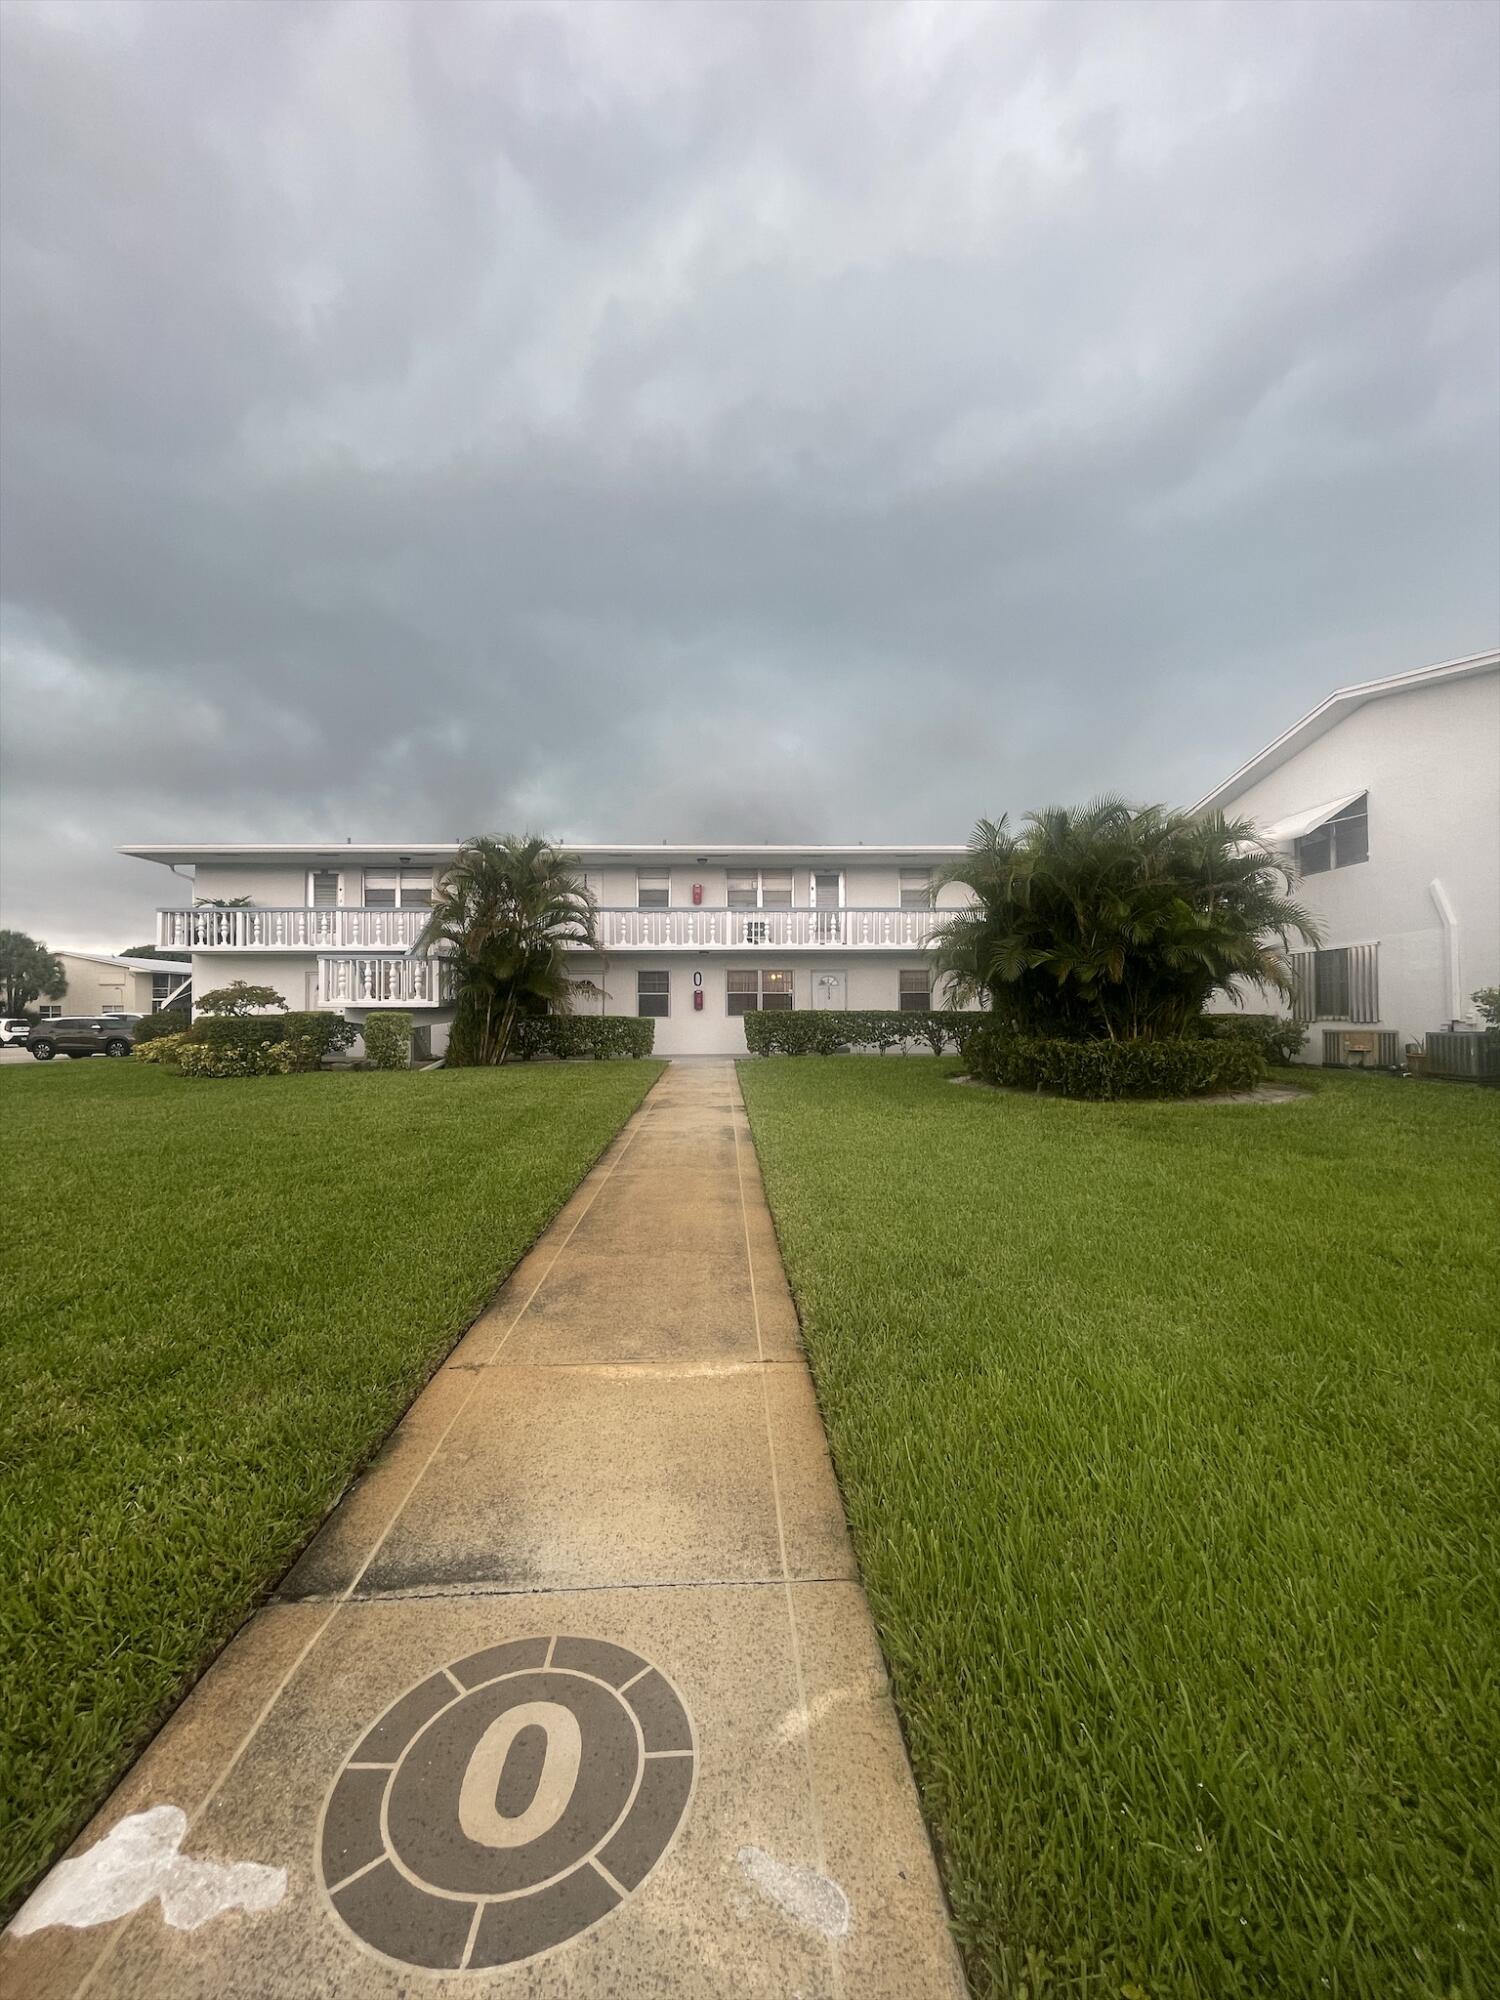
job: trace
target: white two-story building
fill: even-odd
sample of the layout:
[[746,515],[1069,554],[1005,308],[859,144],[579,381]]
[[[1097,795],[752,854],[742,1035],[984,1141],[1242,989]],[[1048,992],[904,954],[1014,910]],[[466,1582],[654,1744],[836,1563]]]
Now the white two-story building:
[[[601,990],[581,1007],[654,1018],[657,1050],[666,1054],[743,1054],[743,1015],[757,1008],[926,1008],[932,1004],[932,944],[941,909],[963,899],[962,889],[939,881],[962,847],[569,846],[597,902],[600,955],[578,953],[575,970]],[[446,1045],[452,998],[442,960],[411,955],[430,908],[434,882],[457,852],[456,843],[367,846],[139,846],[121,851],[169,867],[182,879],[172,905],[158,912],[158,942],[192,963],[195,996],[239,978],[274,988],[292,1009],[335,1009],[358,1023],[370,1009],[405,1007],[427,1029],[421,1040],[436,1056]]]
[[1252,820],[1263,842],[1285,856],[1296,872],[1295,894],[1319,922],[1321,949],[1297,954],[1295,1015],[1310,1029],[1305,1061],[1393,1066],[1431,1031],[1474,1024],[1473,991],[1500,984],[1500,653],[1491,652],[1340,689],[1239,768],[1194,808]]

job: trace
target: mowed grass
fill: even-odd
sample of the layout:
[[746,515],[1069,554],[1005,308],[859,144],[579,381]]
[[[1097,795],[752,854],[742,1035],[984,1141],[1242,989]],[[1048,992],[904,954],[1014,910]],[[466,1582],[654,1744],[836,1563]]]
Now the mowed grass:
[[649,1088],[661,1065],[635,1062],[387,1075],[355,1073],[208,1083],[104,1059],[43,1069],[0,1068],[2,1131],[0,1340],[0,1911],[7,1910],[79,1827],[173,1701],[287,1564],[430,1372]]
[[1314,1077],[1315,1096],[1286,1106],[1083,1105],[954,1085],[950,1062],[852,1058],[745,1063],[740,1074],[853,1529],[975,1990],[982,1996],[1453,1996],[1489,2000],[1500,1991],[1500,1547],[1500,1229],[1500,1093],[1369,1077]]

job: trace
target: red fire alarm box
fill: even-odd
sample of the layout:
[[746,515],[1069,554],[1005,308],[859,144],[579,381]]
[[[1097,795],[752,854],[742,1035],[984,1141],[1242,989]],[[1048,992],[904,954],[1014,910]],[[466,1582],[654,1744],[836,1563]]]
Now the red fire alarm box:
[[693,905],[701,905],[703,897],[703,886],[700,882],[692,885],[691,897]]
[[701,989],[696,989],[693,993],[693,1006],[695,1011],[701,1011],[703,1007],[704,997],[703,993]]

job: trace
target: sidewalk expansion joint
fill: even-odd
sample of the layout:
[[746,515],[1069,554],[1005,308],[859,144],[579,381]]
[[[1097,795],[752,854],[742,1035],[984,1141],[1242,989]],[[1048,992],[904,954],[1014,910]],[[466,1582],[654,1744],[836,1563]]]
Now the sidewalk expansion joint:
[[622,1579],[593,1583],[542,1583],[521,1585],[482,1580],[449,1584],[433,1584],[294,1595],[275,1593],[266,1602],[277,1607],[320,1605],[346,1606],[406,1603],[416,1601],[462,1601],[476,1598],[553,1597],[624,1591],[689,1591],[735,1589],[777,1589],[857,1583],[851,1575],[777,1575],[691,1579]]

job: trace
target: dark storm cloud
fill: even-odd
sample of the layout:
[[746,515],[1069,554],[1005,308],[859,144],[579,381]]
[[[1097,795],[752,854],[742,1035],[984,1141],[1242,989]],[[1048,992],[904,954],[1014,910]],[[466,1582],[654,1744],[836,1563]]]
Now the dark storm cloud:
[[961,838],[975,815],[1110,789],[1189,801],[1334,685],[1493,644],[1497,614],[1497,14],[1489,6],[696,6],[11,4],[3,10],[0,558],[4,605],[5,917],[61,941],[138,942],[160,882],[109,851],[118,840],[436,837],[525,824],[583,838]]

